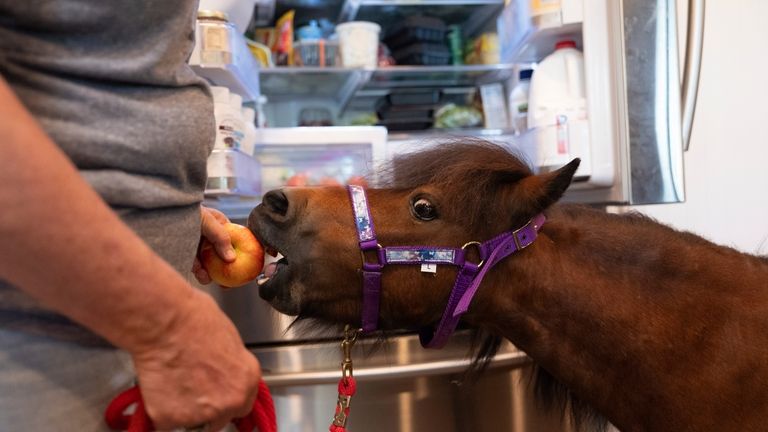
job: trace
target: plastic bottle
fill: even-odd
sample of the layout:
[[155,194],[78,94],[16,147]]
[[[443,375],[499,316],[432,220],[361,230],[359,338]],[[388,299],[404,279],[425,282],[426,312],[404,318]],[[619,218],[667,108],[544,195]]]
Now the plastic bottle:
[[510,123],[517,134],[523,134],[528,128],[527,120],[528,110],[528,102],[530,86],[530,80],[534,70],[528,69],[524,69],[519,72],[519,80],[510,93],[509,98],[509,103]]
[[579,174],[588,175],[589,171],[588,161],[590,156],[584,76],[584,62],[582,53],[576,49],[575,41],[568,40],[557,43],[555,51],[544,59],[537,67],[531,79],[528,109],[528,128],[535,129],[538,157],[537,165],[541,167],[558,167],[568,162],[574,157],[582,157],[583,163],[579,170]]
[[228,88],[217,86],[210,87],[212,93],[214,105],[214,114],[216,127],[216,131],[214,149],[227,149],[226,141],[227,135],[222,130],[222,125],[230,115],[230,93]]
[[264,128],[267,126],[266,115],[264,108],[268,101],[267,97],[261,94],[256,101],[256,124],[257,128]]
[[257,137],[256,124],[255,126],[256,117],[256,113],[254,109],[249,107],[243,107],[242,111],[244,123],[244,137],[241,144],[241,150],[245,153],[249,155],[253,154]]
[[214,99],[214,114],[216,121],[216,137],[214,149],[240,149],[244,135],[244,125],[241,108],[242,102],[242,97],[234,93],[230,93],[228,89],[224,87],[211,87]]

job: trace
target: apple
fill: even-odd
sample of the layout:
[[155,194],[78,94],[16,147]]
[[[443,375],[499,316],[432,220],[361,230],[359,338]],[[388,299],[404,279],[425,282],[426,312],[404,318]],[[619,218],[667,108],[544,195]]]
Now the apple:
[[207,271],[213,281],[226,288],[239,287],[256,278],[262,271],[264,264],[264,251],[263,247],[248,228],[239,224],[227,223],[225,227],[230,235],[232,245],[236,254],[235,260],[231,262],[224,261],[218,254],[213,244],[208,239],[203,239],[199,254],[199,259],[203,268]]
[[307,175],[303,173],[299,173],[294,175],[287,179],[286,186],[295,187],[306,187],[309,183],[309,179]]
[[347,179],[347,185],[357,185],[368,188],[368,183],[364,176],[357,175],[353,176],[352,176]]
[[325,176],[327,177],[323,177],[319,182],[319,186],[341,186],[341,183],[334,178],[333,177]]

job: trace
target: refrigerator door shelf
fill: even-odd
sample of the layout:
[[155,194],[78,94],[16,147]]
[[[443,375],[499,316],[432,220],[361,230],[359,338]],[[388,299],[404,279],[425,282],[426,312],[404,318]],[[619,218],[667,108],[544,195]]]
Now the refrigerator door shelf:
[[195,47],[189,59],[189,63],[195,72],[215,85],[229,88],[231,92],[237,93],[246,101],[257,101],[260,95],[259,72],[259,66],[248,48],[244,37],[236,31],[234,26],[223,22],[219,23],[198,20],[195,33]]
[[535,15],[531,10],[531,0],[515,0],[505,7],[497,20],[497,30],[499,34],[501,57],[502,63],[536,63],[552,52],[556,43],[562,40],[571,40],[575,41],[579,50],[583,50],[582,41],[583,4],[582,0],[562,0],[559,10],[555,12]]
[[232,149],[215,149],[208,158],[207,163],[208,178],[205,193],[205,197],[238,196],[258,196],[261,192],[261,169],[258,163],[250,156],[238,150]]

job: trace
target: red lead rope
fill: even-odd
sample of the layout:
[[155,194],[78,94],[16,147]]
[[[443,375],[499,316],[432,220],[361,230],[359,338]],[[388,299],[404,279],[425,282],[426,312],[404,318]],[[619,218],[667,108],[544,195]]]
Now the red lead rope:
[[332,432],[346,432],[346,421],[350,413],[350,405],[351,397],[356,393],[356,382],[354,377],[350,376],[348,377],[344,377],[339,381],[338,390],[339,395],[333,422],[330,426],[329,431]]
[[352,349],[361,330],[353,330],[348,324],[344,331],[344,338],[341,344],[343,359],[341,364],[342,376],[338,385],[338,398],[334,416],[333,415],[332,423],[329,428],[329,432],[347,432],[346,424],[350,411],[350,405],[351,399],[356,391],[356,382],[353,376]]
[[[135,386],[121,393],[111,401],[105,412],[105,420],[110,429],[131,432],[151,432],[155,430],[150,419],[145,410],[139,387]],[[274,404],[268,387],[262,379],[259,383],[258,393],[251,413],[244,417],[233,420],[233,424],[237,427],[238,432],[252,432],[256,430],[260,432],[277,432]],[[127,414],[126,410],[131,406],[136,406],[132,414]]]

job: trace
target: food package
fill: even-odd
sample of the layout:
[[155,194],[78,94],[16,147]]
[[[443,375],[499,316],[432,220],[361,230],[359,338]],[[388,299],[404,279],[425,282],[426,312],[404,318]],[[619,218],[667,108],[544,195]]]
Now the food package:
[[464,60],[466,64],[498,64],[500,60],[499,39],[497,33],[485,33],[470,41],[465,48],[465,56]]
[[295,10],[290,10],[279,18],[276,25],[277,35],[276,44],[272,51],[275,56],[275,63],[279,66],[291,65],[293,62],[294,27],[294,22]]
[[270,67],[274,66],[273,59],[272,61],[271,51],[269,47],[261,43],[248,39],[246,39],[247,46],[252,54],[256,59],[259,63],[261,67]]
[[477,109],[470,106],[461,106],[451,103],[449,103],[438,110],[435,115],[435,122],[434,126],[437,128],[467,128],[480,126],[483,121],[483,114]]

